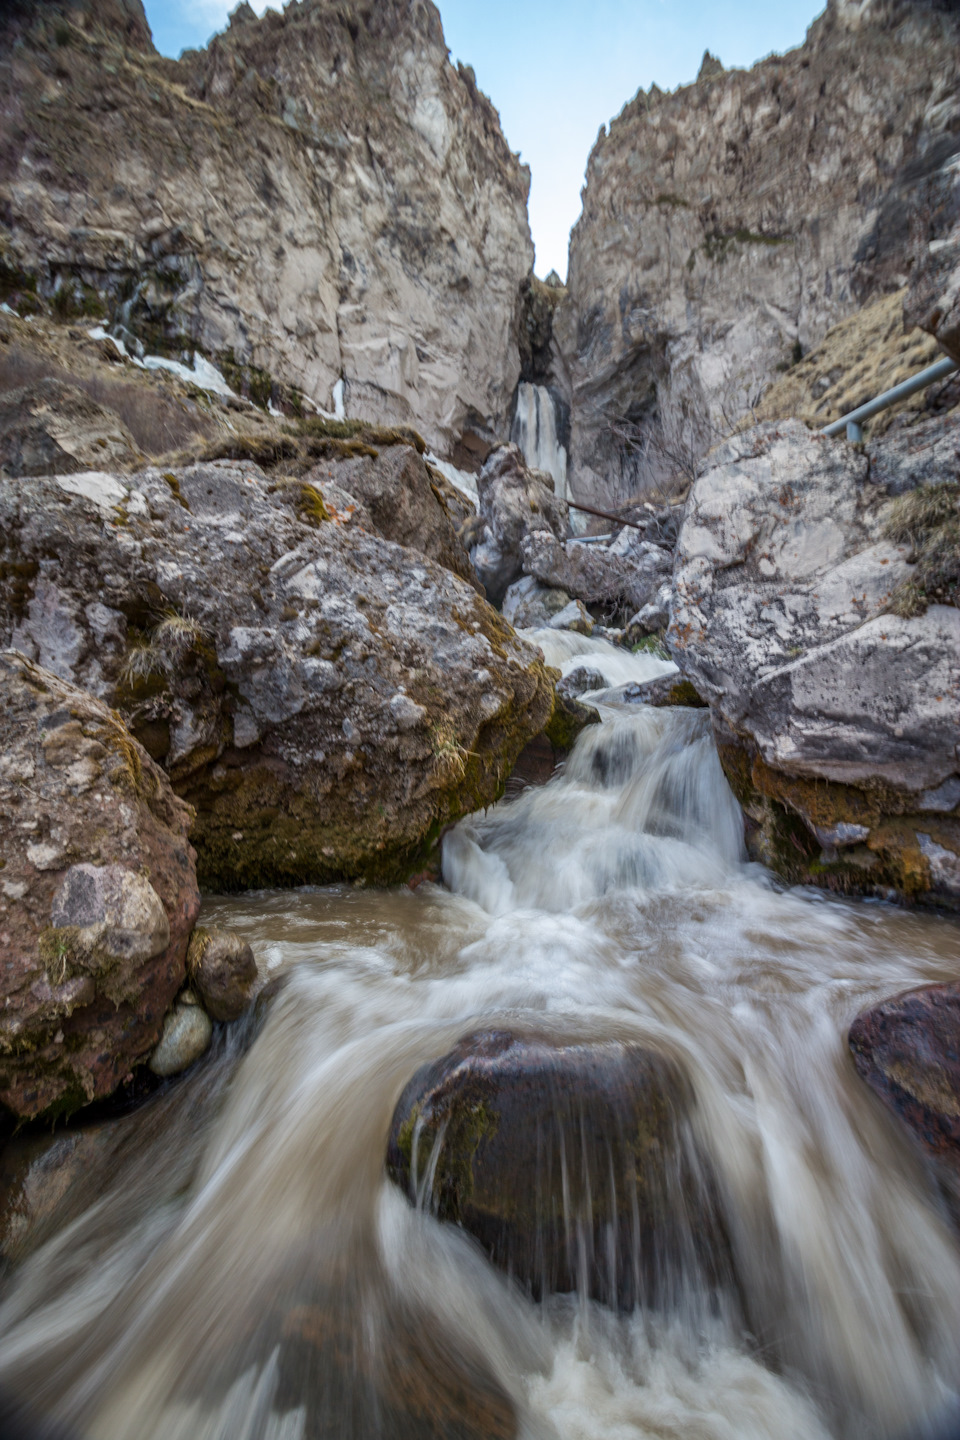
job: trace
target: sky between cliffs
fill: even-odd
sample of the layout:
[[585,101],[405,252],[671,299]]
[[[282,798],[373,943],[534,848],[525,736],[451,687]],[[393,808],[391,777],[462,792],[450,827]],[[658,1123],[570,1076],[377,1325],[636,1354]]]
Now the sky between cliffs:
[[[773,51],[782,52],[802,42],[807,26],[823,6],[815,0],[607,0],[438,0],[451,56],[473,66],[480,86],[498,106],[507,140],[531,168],[530,224],[537,251],[536,272],[544,278],[551,268],[566,276],[568,234],[580,211],[579,195],[587,157],[599,130],[642,87],[655,83],[666,90],[694,80],[705,48],[731,67],[745,67]],[[174,57],[185,47],[202,45],[223,25],[237,0],[143,0],[158,49]],[[251,0],[259,14],[267,7],[266,0]]]

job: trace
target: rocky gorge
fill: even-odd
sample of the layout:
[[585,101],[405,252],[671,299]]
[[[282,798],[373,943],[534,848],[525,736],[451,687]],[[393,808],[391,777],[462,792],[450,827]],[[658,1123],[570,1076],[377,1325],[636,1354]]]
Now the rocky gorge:
[[205,50],[160,57],[138,0],[18,0],[0,15],[0,1355],[0,1429],[52,1425],[89,1437],[475,1437],[685,1434],[843,1440],[944,1433],[960,1411],[957,915],[960,908],[960,383],[955,372],[875,417],[855,444],[822,427],[958,347],[960,86],[955,5],[831,0],[797,51],[733,72],[707,54],[695,85],[637,94],[591,153],[567,284],[533,275],[525,171],[468,66],[450,64],[439,13],[427,0],[362,5],[300,0],[259,17],[243,3]]

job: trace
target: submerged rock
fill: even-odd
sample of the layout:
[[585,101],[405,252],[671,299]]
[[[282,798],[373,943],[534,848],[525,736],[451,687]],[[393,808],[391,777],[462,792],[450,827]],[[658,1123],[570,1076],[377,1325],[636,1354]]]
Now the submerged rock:
[[[751,838],[757,856],[794,881],[822,883],[837,889],[923,898],[958,907],[960,895],[960,608],[936,600],[949,589],[949,516],[957,508],[956,447],[960,424],[948,417],[915,427],[896,442],[878,441],[875,456],[808,432],[799,422],[759,426],[714,451],[716,463],[691,491],[677,550],[673,612],[668,642],[681,669],[711,706],[724,768],[741,804],[757,825]],[[894,501],[874,477],[890,472],[894,490],[903,482],[910,452],[915,456],[914,492]],[[944,556],[934,544],[942,518]],[[923,541],[929,519],[932,542]]]
[[726,1246],[714,1205],[710,1175],[701,1162],[687,1124],[692,1096],[676,1063],[635,1043],[566,1044],[505,1032],[480,1032],[461,1041],[448,1055],[422,1068],[406,1087],[393,1116],[388,1146],[388,1168],[395,1181],[415,1200],[476,1237],[494,1262],[537,1295],[579,1289],[605,1302],[624,1307],[666,1301],[685,1273],[717,1282],[725,1268]]
[[73,1109],[109,1094],[156,1044],[167,1008],[183,981],[187,941],[199,908],[194,855],[186,837],[191,812],[174,795],[166,777],[107,706],[13,651],[0,654],[0,1049],[0,1101],[20,1117]]
[[218,928],[208,929],[198,926],[191,936],[186,959],[187,977],[200,997],[206,1011],[214,1020],[228,1022],[237,1019],[252,1001],[258,975],[257,965],[250,945],[232,932]]
[[528,469],[518,446],[511,444],[498,447],[489,458],[478,478],[479,515],[471,546],[471,559],[491,601],[497,605],[504,600],[507,590],[523,574],[522,543],[527,535],[542,532],[553,538],[565,536],[568,526],[568,507],[555,495],[552,477],[544,472]]
[[346,877],[393,882],[417,868],[444,824],[499,797],[519,751],[548,724],[554,705],[553,681],[536,649],[520,640],[474,588],[428,558],[331,516],[318,486],[268,480],[253,463],[214,462],[172,471],[149,469],[132,478],[99,474],[0,482],[0,643],[9,643],[115,704],[197,813],[192,830],[202,882],[212,888],[327,882]]
[[161,1038],[149,1061],[149,1067],[157,1076],[166,1077],[181,1073],[203,1055],[209,1047],[212,1037],[212,1020],[191,992],[186,991],[179,998],[177,1003],[165,1017]]
[[904,1122],[925,1153],[937,1162],[960,1215],[960,983],[921,988],[880,1003],[859,1015],[849,1030],[849,1044],[857,1071],[890,1110]]

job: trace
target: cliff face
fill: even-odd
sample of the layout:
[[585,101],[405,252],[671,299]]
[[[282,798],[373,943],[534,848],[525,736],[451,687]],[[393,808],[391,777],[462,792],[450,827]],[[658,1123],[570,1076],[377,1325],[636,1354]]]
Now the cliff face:
[[342,377],[348,412],[392,423],[414,421],[434,446],[461,459],[484,453],[494,435],[505,433],[520,366],[516,334],[519,282],[529,272],[533,254],[526,213],[529,176],[504,141],[496,112],[466,71],[451,68],[436,8],[425,0],[381,0],[376,6],[308,0],[259,19],[241,4],[227,33],[175,63],[155,54],[138,0],[67,0],[61,5],[20,4],[0,19],[0,280],[55,297],[63,312],[106,313],[154,351],[203,350],[261,396],[279,394],[278,381],[328,407]]
[[600,136],[589,160],[582,215],[571,237],[569,300],[555,322],[555,366],[573,405],[572,492],[617,502],[651,480],[695,471],[706,449],[756,402],[769,382],[865,300],[906,283],[913,246],[946,232],[960,208],[960,18],[956,4],[832,0],[799,49],[729,73],[707,55],[697,82],[670,94],[640,92]]

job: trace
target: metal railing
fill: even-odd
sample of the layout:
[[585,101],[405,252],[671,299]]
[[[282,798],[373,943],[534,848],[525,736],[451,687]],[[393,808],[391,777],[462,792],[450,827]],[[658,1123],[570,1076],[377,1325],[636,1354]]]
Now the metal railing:
[[910,379],[884,392],[873,400],[859,407],[822,429],[820,433],[826,436],[835,436],[841,434],[845,428],[848,441],[858,442],[863,440],[862,423],[891,405],[948,376],[960,368],[957,362],[947,357],[922,370]]

